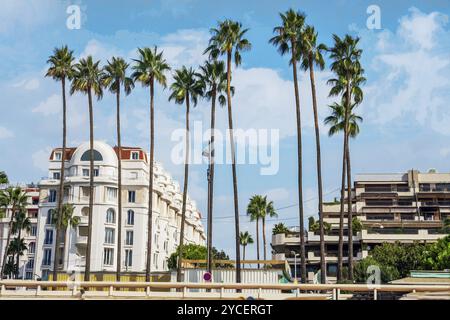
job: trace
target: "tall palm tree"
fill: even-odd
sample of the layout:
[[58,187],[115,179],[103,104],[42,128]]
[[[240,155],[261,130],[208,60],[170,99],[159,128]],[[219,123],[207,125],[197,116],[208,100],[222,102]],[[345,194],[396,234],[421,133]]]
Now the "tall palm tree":
[[[365,82],[365,78],[362,76],[364,72],[360,63],[360,58],[362,54],[362,50],[358,48],[359,38],[354,38],[347,34],[342,40],[339,36],[333,34],[334,46],[329,49],[332,62],[331,69],[338,77],[327,82],[333,86],[330,92],[330,96],[342,95],[345,107],[344,126],[344,140],[343,167],[346,167],[347,185],[347,194],[348,236],[348,276],[349,280],[353,280],[353,248],[352,227],[352,207],[351,176],[350,155],[348,145],[349,136],[348,129],[348,122],[353,102],[357,105],[362,102],[363,96],[362,91],[359,86]],[[341,214],[343,216],[345,192],[341,190]],[[341,189],[345,188],[344,180],[345,174],[343,169],[342,187]]]
[[[221,61],[214,60],[212,61],[206,61],[203,66],[200,67],[200,80],[202,84],[204,92],[203,94],[204,98],[211,101],[211,123],[210,127],[211,133],[209,144],[209,156],[208,179],[208,217],[207,228],[208,232],[207,247],[208,251],[207,258],[207,271],[211,273],[212,261],[212,233],[213,207],[214,173],[214,159],[215,155],[214,146],[215,114],[216,101],[218,100],[221,106],[226,105],[226,97],[224,94],[227,88],[227,75],[225,71],[225,64]],[[234,87],[231,87],[232,95],[234,92]]]
[[[70,227],[73,228],[77,227],[80,222],[80,217],[73,216],[74,210],[74,205],[66,203],[61,207],[61,211],[54,210],[52,218],[52,224],[54,224],[58,234],[66,236],[67,229]],[[62,258],[59,259],[62,261]]]
[[10,211],[10,221],[9,221],[7,238],[4,251],[1,270],[0,274],[0,278],[2,278],[4,274],[6,263],[7,265],[8,250],[11,238],[14,219],[16,214],[21,211],[24,210],[27,205],[28,196],[22,190],[20,187],[15,188],[9,187],[4,190],[0,190],[0,206],[7,214],[8,208]]
[[209,45],[203,53],[209,53],[211,59],[215,59],[222,55],[226,55],[227,67],[227,94],[228,116],[228,121],[230,140],[230,144],[232,163],[233,187],[235,222],[235,237],[236,259],[236,282],[239,283],[241,282],[239,233],[239,215],[238,194],[237,177],[235,155],[235,150],[233,128],[231,89],[231,72],[232,58],[234,54],[234,62],[236,67],[240,65],[242,60],[241,55],[241,51],[246,51],[251,49],[251,43],[244,37],[248,30],[243,28],[241,22],[228,20],[218,22],[218,27],[210,30],[212,35],[209,41]]
[[148,200],[148,215],[147,238],[146,276],[146,281],[149,282],[151,277],[152,228],[153,216],[153,173],[154,151],[154,98],[155,84],[158,83],[165,89],[167,82],[165,74],[170,68],[163,56],[163,51],[159,52],[156,46],[152,49],[148,48],[139,48],[138,51],[140,56],[139,59],[133,59],[136,63],[133,67],[134,73],[133,71],[132,77],[135,82],[140,82],[143,87],[149,87],[150,99],[150,144],[149,175]]
[[102,79],[104,87],[109,89],[111,93],[116,94],[116,124],[118,155],[118,236],[116,276],[116,281],[120,281],[121,265],[122,241],[122,185],[121,144],[120,115],[120,99],[121,87],[123,87],[125,94],[129,95],[134,87],[134,83],[132,79],[125,74],[129,65],[123,58],[112,57],[112,60],[108,62],[104,69],[104,75]]
[[[22,239],[22,230],[29,232],[31,231],[31,221],[27,215],[26,210],[21,210],[16,214],[12,227],[12,232],[17,235],[17,239]],[[17,269],[16,278],[18,278],[19,264],[20,252],[17,252],[16,259]]]
[[250,198],[250,199],[249,203],[247,207],[247,216],[251,217],[250,218],[250,221],[255,222],[256,228],[256,243],[257,247],[256,251],[258,263],[257,262],[257,267],[259,270],[260,266],[259,261],[260,260],[259,229],[259,222],[261,218],[262,214],[261,213],[261,207],[263,207],[263,197],[259,195],[255,195]]
[[[50,66],[47,71],[46,76],[51,77],[56,81],[61,81],[63,116],[63,121],[62,126],[63,130],[62,135],[62,151],[60,171],[60,178],[57,206],[56,210],[60,211],[63,201],[64,188],[65,170],[66,150],[67,128],[66,119],[67,115],[66,94],[66,80],[71,80],[74,71],[73,66],[74,57],[72,50],[69,50],[67,46],[63,46],[60,48],[55,48],[52,56],[50,56],[47,62]],[[56,232],[56,246],[55,257],[53,269],[53,279],[56,279],[57,270],[59,257],[60,235],[57,227]]]
[[273,201],[267,201],[267,196],[265,196],[264,199],[264,203],[265,207],[262,213],[262,232],[263,236],[264,256],[264,260],[267,260],[267,253],[266,234],[266,218],[267,216],[272,218],[278,216],[274,208]]
[[297,61],[301,53],[301,49],[299,45],[299,41],[303,33],[305,18],[303,13],[294,11],[292,8],[284,13],[280,13],[281,25],[274,28],[273,31],[276,35],[268,41],[278,48],[278,52],[282,55],[290,53],[291,55],[289,64],[292,66],[296,111],[297,139],[297,150],[298,180],[297,178],[298,188],[299,218],[300,232],[300,258],[301,264],[300,273],[301,281],[305,282],[306,278],[306,266],[305,245],[304,222],[303,199],[303,190],[302,183],[303,179],[302,164],[302,141],[301,118],[300,98],[299,94],[297,70]]
[[89,125],[90,137],[90,145],[89,196],[88,235],[86,257],[86,264],[84,278],[85,282],[90,280],[90,274],[92,238],[92,224],[94,185],[94,127],[93,110],[92,93],[96,96],[98,101],[102,98],[103,94],[102,78],[103,74],[102,68],[99,67],[100,61],[94,61],[91,55],[86,58],[80,59],[78,63],[75,63],[73,79],[70,91],[72,95],[76,92],[80,92],[88,96]]
[[15,264],[14,273],[16,279],[19,278],[19,257],[23,255],[25,250],[27,250],[27,246],[24,239],[19,237],[15,237],[11,242],[7,250],[8,254],[12,256],[16,255],[17,259]]
[[[169,101],[173,100],[178,104],[186,104],[186,125],[185,154],[184,179],[181,224],[179,245],[180,251],[179,257],[183,257],[184,243],[184,230],[186,214],[186,207],[188,184],[189,157],[189,150],[190,146],[189,141],[189,136],[190,134],[189,123],[190,105],[192,101],[194,108],[198,101],[198,97],[202,95],[203,91],[203,87],[202,82],[198,79],[201,77],[192,67],[188,69],[184,65],[181,69],[175,70],[175,74],[173,75],[174,81],[170,87],[171,93],[169,97]],[[178,259],[177,274],[177,282],[181,282],[181,267],[182,258]]]
[[322,174],[321,165],[321,158],[320,135],[316,91],[314,69],[315,65],[319,70],[323,70],[325,65],[324,59],[322,53],[327,47],[323,44],[317,44],[317,37],[318,35],[313,26],[306,26],[303,33],[300,37],[301,49],[301,68],[305,71],[309,71],[312,97],[312,103],[314,118],[315,135],[316,145],[316,159],[317,173],[318,195],[318,207],[320,230],[320,244],[321,266],[321,282],[326,283],[326,253],[324,237],[323,204]]
[[242,245],[243,249],[243,259],[245,262],[245,258],[246,246],[249,244],[253,244],[254,242],[254,241],[251,235],[248,231],[244,231],[246,232],[240,232],[239,241],[240,241],[240,245]]

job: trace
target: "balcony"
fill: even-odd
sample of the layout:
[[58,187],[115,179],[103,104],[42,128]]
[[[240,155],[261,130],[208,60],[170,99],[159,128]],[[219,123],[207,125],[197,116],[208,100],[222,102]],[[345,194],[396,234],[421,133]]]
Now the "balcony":
[[87,246],[88,238],[87,236],[83,236],[77,235],[76,242],[75,241],[76,246],[82,247]]
[[380,243],[388,241],[403,241],[407,242],[420,241],[435,241],[447,235],[436,233],[429,233],[427,229],[413,230],[406,231],[407,229],[403,231],[399,229],[397,233],[389,233],[381,230],[375,231],[377,230],[361,230],[361,240],[364,242],[371,242]]

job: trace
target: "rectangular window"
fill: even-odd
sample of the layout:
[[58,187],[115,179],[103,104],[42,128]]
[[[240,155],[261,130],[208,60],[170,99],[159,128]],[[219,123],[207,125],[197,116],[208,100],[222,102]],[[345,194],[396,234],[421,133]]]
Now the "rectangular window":
[[138,160],[139,158],[139,152],[132,152],[131,155],[132,160]]
[[30,258],[27,262],[26,267],[26,269],[33,269],[34,267],[34,258]]
[[108,244],[114,244],[115,236],[115,230],[112,228],[105,228],[105,243]]
[[112,201],[116,200],[117,198],[117,188],[108,187],[106,188],[107,196],[107,200]]
[[134,191],[128,191],[128,202],[131,203],[135,203],[136,192]]
[[82,169],[82,175],[86,177],[90,176],[89,175],[89,169]]
[[43,260],[42,264],[45,266],[49,266],[51,263],[51,257],[52,253],[51,249],[44,249],[43,252]]
[[35,252],[36,243],[34,242],[30,242],[28,246],[28,253],[30,254],[34,254]]
[[32,236],[36,236],[37,232],[37,226],[38,225],[34,224],[31,226],[31,230],[30,235]]
[[391,199],[366,199],[365,202],[367,206],[392,206],[393,204],[393,200]]
[[57,160],[61,160],[62,156],[62,153],[60,152],[55,152],[54,159]]
[[126,240],[125,244],[128,245],[133,245],[133,241],[134,233],[133,231],[126,231]]
[[132,250],[130,249],[126,249],[125,252],[125,266],[127,267],[131,267],[132,265]]
[[114,255],[114,250],[111,248],[105,248],[104,251],[104,259],[103,264],[106,265],[113,265]]
[[33,278],[33,272],[26,272],[25,276],[26,280],[32,280]]
[[48,201],[49,202],[54,203],[52,202],[56,202],[56,190],[49,190]]
[[53,230],[51,229],[46,229],[45,232],[44,244],[49,245],[51,245],[53,242]]
[[53,179],[59,180],[60,178],[60,172],[53,172]]
[[100,169],[96,168],[94,170],[94,175],[95,177],[99,176],[99,170]]

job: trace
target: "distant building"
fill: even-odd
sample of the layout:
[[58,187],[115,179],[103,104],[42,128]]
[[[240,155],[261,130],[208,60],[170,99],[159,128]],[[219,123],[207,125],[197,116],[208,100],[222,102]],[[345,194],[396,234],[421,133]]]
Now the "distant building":
[[[424,242],[434,242],[447,235],[444,229],[444,223],[446,219],[450,219],[450,173],[438,173],[434,170],[427,173],[422,173],[412,170],[405,173],[395,174],[361,174],[356,176],[352,190],[352,214],[362,223],[362,230],[353,234],[354,252],[354,259],[358,260],[367,256],[369,251],[378,245],[387,242],[411,243],[415,241]],[[331,225],[331,230],[325,235],[327,271],[330,281],[334,280],[336,276],[339,233],[340,202],[323,204],[324,221]],[[287,259],[293,269],[294,258],[291,252],[299,253],[299,232],[298,227],[294,227],[286,234],[274,235],[272,239],[273,259]],[[320,238],[318,232],[307,231],[306,236],[306,255],[309,272],[316,272],[320,267]],[[348,252],[347,206],[345,204],[344,231],[344,264],[347,264]]]
[[[94,202],[92,226],[91,272],[115,273],[117,258],[117,241],[118,231],[122,236],[122,271],[145,273],[147,249],[148,195],[148,157],[144,150],[138,147],[122,147],[121,157],[122,163],[122,230],[118,230],[117,223],[118,216],[117,211],[118,185],[117,176],[118,149],[99,141],[94,142]],[[74,215],[80,217],[80,224],[75,228],[69,228],[63,236],[60,251],[59,271],[70,273],[74,271],[84,272],[86,255],[88,230],[90,157],[89,143],[84,143],[76,148],[67,148],[64,157],[60,148],[52,150],[49,161],[49,176],[39,181],[39,194],[34,195],[39,199],[39,205],[34,208],[36,229],[35,252],[26,254],[22,262],[31,268],[25,268],[25,278],[30,279],[38,276],[46,279],[53,268],[55,252],[56,231],[51,222],[51,216],[57,205],[60,176],[60,167],[63,157],[65,161],[65,176],[63,202],[73,204],[74,208]],[[168,271],[167,259],[175,250],[179,243],[181,220],[182,194],[178,185],[162,167],[159,163],[154,163],[153,216],[152,271]],[[205,244],[205,234],[201,221],[201,215],[194,202],[188,198],[186,208],[185,243]]]

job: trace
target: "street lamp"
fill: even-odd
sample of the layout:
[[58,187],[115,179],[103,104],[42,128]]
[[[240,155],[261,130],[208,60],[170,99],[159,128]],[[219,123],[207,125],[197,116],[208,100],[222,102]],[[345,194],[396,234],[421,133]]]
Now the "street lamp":
[[295,283],[297,283],[297,256],[299,256],[299,254],[294,251],[291,251],[291,254],[294,255],[294,275]]

